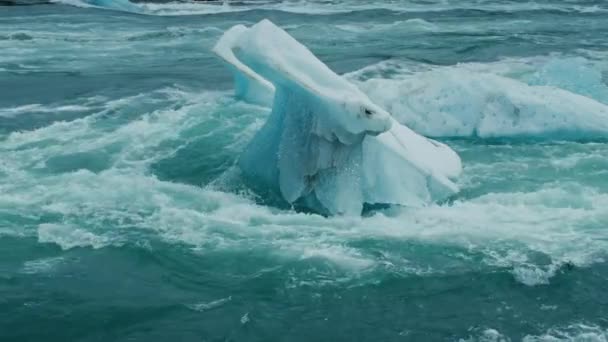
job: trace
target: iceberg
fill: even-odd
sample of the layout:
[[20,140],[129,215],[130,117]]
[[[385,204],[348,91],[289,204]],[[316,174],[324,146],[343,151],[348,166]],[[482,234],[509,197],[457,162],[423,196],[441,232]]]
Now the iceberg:
[[453,180],[461,173],[461,161],[457,154],[446,145],[419,135],[394,119],[392,115],[375,104],[356,86],[334,72],[316,57],[313,53],[283,30],[266,19],[250,27],[237,25],[225,32],[212,50],[225,61],[233,73],[235,84],[235,96],[243,100],[273,107],[270,116],[240,156],[238,164],[247,180],[279,195],[286,202],[328,215],[359,215],[365,204],[381,204],[411,206],[423,206],[433,201],[444,199],[459,190]]
[[[359,84],[373,100],[395,113],[397,120],[425,136],[438,137],[521,138],[566,140],[573,139],[608,139],[608,106],[589,97],[552,85],[527,84],[521,81],[500,75],[469,70],[460,66],[439,68],[431,71],[421,72],[399,79],[371,79]],[[586,91],[591,95],[602,96],[598,75],[592,75],[588,73],[579,73],[579,78],[592,85]],[[552,77],[553,83],[574,88],[570,83],[566,83],[562,74],[561,78]]]

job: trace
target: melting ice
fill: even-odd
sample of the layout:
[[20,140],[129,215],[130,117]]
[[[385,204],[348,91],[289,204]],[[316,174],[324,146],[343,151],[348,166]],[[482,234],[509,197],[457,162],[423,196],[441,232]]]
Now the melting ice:
[[273,106],[271,115],[240,157],[239,166],[250,181],[278,194],[287,202],[328,214],[360,214],[364,204],[389,204],[409,206],[422,206],[430,202],[443,199],[457,192],[458,188],[453,181],[461,172],[461,162],[457,154],[446,145],[423,137],[398,122],[387,112],[374,103],[353,84],[332,71],[304,46],[268,20],[264,20],[248,28],[239,24],[227,31],[213,49],[228,64],[234,75],[236,96],[246,101]]

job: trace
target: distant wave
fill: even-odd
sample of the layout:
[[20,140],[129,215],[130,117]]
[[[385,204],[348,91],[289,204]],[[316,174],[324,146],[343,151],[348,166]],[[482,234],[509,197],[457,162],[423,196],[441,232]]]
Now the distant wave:
[[131,2],[128,0],[52,0],[52,2],[57,3],[79,7],[83,7],[88,8],[88,7],[108,9],[128,12],[137,13],[142,12],[142,8],[141,5]]
[[480,7],[474,3],[437,4],[431,8],[407,1],[373,3],[354,1],[337,1],[329,3],[325,1],[313,0],[302,1],[290,0],[266,0],[254,1],[250,0],[238,1],[227,0],[205,1],[175,1],[155,2],[120,0],[0,0],[0,5],[26,5],[50,3],[57,3],[80,7],[91,7],[153,15],[169,16],[186,15],[199,15],[257,10],[268,10],[304,14],[326,15],[374,10],[384,10],[413,13],[420,12],[440,12],[458,10],[500,12],[511,13],[533,11],[549,11],[591,13],[604,12],[608,9],[597,5],[590,6],[566,4],[539,4],[531,3],[509,4],[498,4]]

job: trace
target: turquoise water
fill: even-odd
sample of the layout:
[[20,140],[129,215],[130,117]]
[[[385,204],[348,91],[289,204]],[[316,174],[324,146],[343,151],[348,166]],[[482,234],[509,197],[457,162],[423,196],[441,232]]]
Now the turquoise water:
[[486,83],[490,76],[516,80],[513,87],[545,87],[547,96],[533,97],[545,109],[565,90],[581,104],[580,123],[589,109],[608,105],[608,7],[604,1],[375,1],[301,1],[238,2],[231,5],[171,3],[78,2],[0,7],[0,341],[376,341],[604,341],[608,340],[608,134],[540,134],[525,137],[476,135],[453,137],[431,127],[426,131],[457,150],[464,164],[460,193],[449,201],[420,209],[396,208],[365,213],[364,217],[327,217],[292,211],[246,188],[235,165],[240,153],[267,117],[269,109],[237,101],[232,98],[230,73],[209,50],[225,30],[238,23],[251,24],[268,17],[306,45],[335,71],[344,74],[383,106],[400,116],[404,98],[412,98],[408,105],[422,112],[446,100],[419,83],[437,74],[442,86],[473,103],[486,103],[493,96],[518,91]]

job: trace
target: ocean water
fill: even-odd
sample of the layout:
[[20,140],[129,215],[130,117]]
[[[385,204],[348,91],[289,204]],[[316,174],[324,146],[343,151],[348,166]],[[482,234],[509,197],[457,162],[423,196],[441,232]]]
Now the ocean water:
[[[599,341],[608,341],[608,134],[601,130],[552,130],[541,127],[519,134],[500,125],[467,133],[446,129],[445,118],[424,113],[473,112],[502,96],[536,103],[535,113],[557,119],[554,113],[575,98],[577,110],[563,114],[578,125],[608,105],[608,3],[597,0],[393,0],[389,1],[321,0],[245,1],[226,4],[65,0],[49,2],[0,0],[0,9],[0,341]],[[236,24],[252,24],[266,17],[287,30],[336,71],[356,83],[378,103],[400,117],[407,109],[420,115],[404,118],[411,126],[452,146],[461,156],[464,167],[459,194],[447,202],[420,208],[395,208],[367,212],[363,217],[324,217],[272,204],[245,186],[235,165],[240,153],[268,116],[270,110],[233,99],[230,73],[209,50],[225,30]]]

